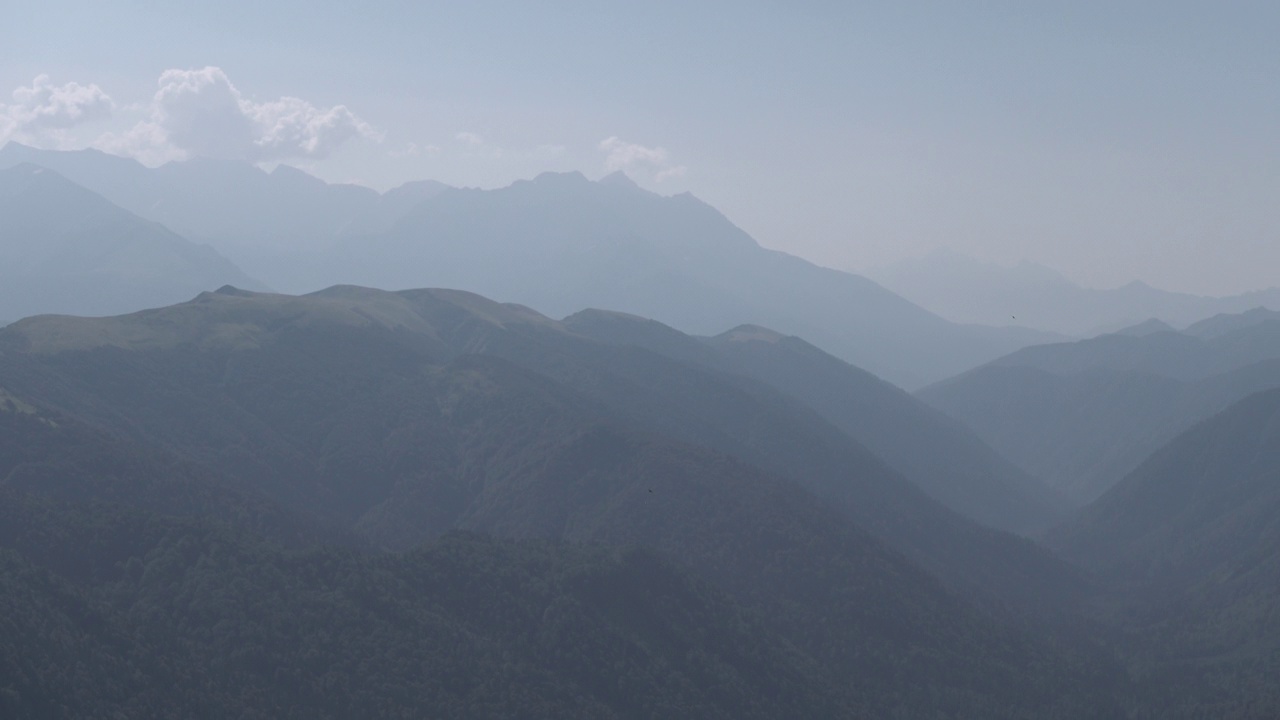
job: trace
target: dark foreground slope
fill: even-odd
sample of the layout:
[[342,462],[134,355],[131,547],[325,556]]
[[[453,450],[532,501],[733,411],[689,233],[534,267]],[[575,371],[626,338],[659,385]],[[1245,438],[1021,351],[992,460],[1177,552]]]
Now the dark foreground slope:
[[1280,320],[1264,311],[1214,318],[1181,333],[1168,331],[1142,335],[1109,335],[1085,341],[1028,348],[918,392],[920,398],[966,423],[1003,455],[1082,505],[1098,497],[1165,443],[1192,426],[1253,392],[1280,386]]
[[[722,595],[648,551],[491,540],[472,535],[451,535],[402,556],[372,556],[329,547],[291,553],[203,523],[170,519],[104,506],[72,507],[0,492],[0,609],[0,676],[6,685],[0,703],[6,717],[83,718],[192,716],[310,718],[386,717],[507,718],[781,717],[795,711],[822,717],[854,716],[855,711],[816,663]],[[95,556],[93,566],[64,561],[88,550]]]
[[[709,449],[796,484],[963,591],[1032,612],[1069,608],[1084,590],[1069,567],[1030,543],[980,526],[947,510],[817,413],[768,385],[667,358],[640,348],[598,343],[532,311],[456,291],[425,290],[390,293],[361,288],[337,287],[305,297],[245,294],[231,289],[163,310],[110,319],[43,318],[18,323],[0,333],[0,345],[14,347],[12,373],[49,400],[103,424],[130,429],[135,438],[205,462],[230,479],[339,523],[360,523],[377,542],[400,548],[427,538],[465,517],[476,485],[466,475],[496,466],[513,479],[540,467],[525,464],[523,444],[486,446],[498,432],[511,433],[538,448],[556,448],[583,433],[588,420],[604,416],[646,433]],[[427,480],[428,489],[414,511],[403,496]],[[510,415],[507,406],[537,408],[541,415]],[[333,483],[317,493],[313,478]],[[463,398],[467,415],[452,407]]]
[[819,349],[801,339],[755,326],[743,326],[710,338],[693,338],[654,321],[618,313],[590,309],[564,319],[569,329],[607,343],[638,346],[677,360],[752,378],[776,388],[819,412],[822,416],[860,442],[930,496],[958,512],[991,527],[1018,532],[1036,532],[1061,520],[1060,501],[1054,493],[991,449],[965,426],[894,386]]
[[[341,288],[305,299],[224,292],[165,310],[103,320],[42,318],[20,322],[0,335],[0,383],[11,397],[9,416],[54,449],[43,458],[19,457],[4,476],[32,478],[30,469],[59,456],[57,433],[77,422],[196,469],[225,496],[263,498],[303,524],[346,531],[377,547],[410,548],[463,528],[507,537],[648,547],[728,598],[817,666],[837,702],[875,714],[927,718],[947,713],[996,717],[1108,715],[1123,680],[1114,667],[1078,648],[1062,648],[1022,623],[975,606],[850,522],[860,498],[879,513],[877,534],[906,541],[919,525],[934,531],[914,552],[951,543],[954,557],[971,559],[994,549],[988,574],[1013,557],[1036,557],[1029,545],[964,523],[876,463],[811,479],[812,493],[794,478],[692,441],[712,420],[695,417],[673,437],[643,419],[662,407],[623,401],[643,394],[651,402],[700,384],[736,397],[748,423],[787,417],[791,435],[830,426],[765,388],[744,389],[651,353],[593,343],[534,313],[462,293],[427,291],[394,294]],[[832,427],[802,444],[834,459],[868,456]],[[221,500],[209,514],[239,528],[240,501]],[[753,444],[732,425],[713,441]],[[504,357],[523,349],[530,364],[523,367]],[[679,421],[686,408],[668,405],[665,417]],[[626,372],[605,373],[604,361]],[[605,662],[586,652],[583,663]]]
[[1129,638],[1150,716],[1266,718],[1280,716],[1280,692],[1275,681],[1280,675],[1280,470],[1280,389],[1252,395],[1174,439],[1068,524],[1051,534],[1050,542],[1066,555],[1097,572],[1113,589],[1113,610]]

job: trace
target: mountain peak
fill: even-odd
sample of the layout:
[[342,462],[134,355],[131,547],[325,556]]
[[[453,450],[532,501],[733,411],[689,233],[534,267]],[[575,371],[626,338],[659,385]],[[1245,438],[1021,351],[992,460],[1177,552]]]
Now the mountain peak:
[[1176,329],[1158,318],[1151,318],[1147,320],[1118,330],[1112,334],[1136,337],[1143,337],[1154,334],[1164,332],[1177,332]]
[[328,185],[324,181],[301,169],[282,163],[274,168],[269,174],[273,179],[286,181],[296,183],[302,185],[309,185],[314,187],[318,187]]
[[632,189],[640,189],[638,184],[623,171],[619,170],[602,177],[598,182],[602,185]]
[[16,155],[32,151],[31,147],[13,140],[9,140],[2,146],[0,146],[0,157],[11,155]]
[[716,338],[727,341],[734,342],[760,341],[774,344],[784,339],[788,336],[771,329],[752,324],[743,324],[721,334]]
[[547,186],[558,186],[556,187],[587,185],[590,181],[580,172],[576,171],[560,172],[548,171],[539,174],[530,182],[536,185]]

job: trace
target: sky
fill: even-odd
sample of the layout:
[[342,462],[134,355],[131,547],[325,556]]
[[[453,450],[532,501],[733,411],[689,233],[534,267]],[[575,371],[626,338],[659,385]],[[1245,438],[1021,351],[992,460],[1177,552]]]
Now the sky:
[[153,164],[198,155],[237,157],[267,166],[286,162],[333,182],[358,182],[383,191],[408,180],[433,179],[459,186],[500,187],[545,171],[580,171],[593,178],[621,169],[646,188],[666,194],[689,191],[718,208],[762,243],[840,269],[865,271],[944,249],[1007,265],[1023,261],[1045,264],[1088,286],[1113,287],[1137,279],[1172,290],[1225,295],[1280,283],[1280,2],[860,2],[485,2],[182,2],[11,2],[0,5],[0,139],[53,148],[95,147]]

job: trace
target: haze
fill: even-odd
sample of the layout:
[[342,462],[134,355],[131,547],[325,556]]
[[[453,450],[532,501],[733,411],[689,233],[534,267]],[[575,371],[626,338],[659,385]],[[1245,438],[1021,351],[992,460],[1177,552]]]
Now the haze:
[[0,716],[3,720],[204,717],[340,720],[359,717],[470,720],[822,719],[1275,720],[1280,714],[1280,253],[1277,241],[1280,11],[1262,3],[877,3],[303,3],[12,3],[0,12]]
[[595,3],[270,3],[40,3],[8,4],[0,28],[0,139],[60,150],[92,146],[152,164],[201,154],[296,165],[322,178],[386,189],[417,178],[493,189],[547,170],[579,170],[594,178],[622,169],[643,186],[667,195],[688,190],[719,209],[764,244],[834,267],[864,271],[944,249],[994,263],[1041,263],[1088,287],[1115,287],[1138,279],[1167,290],[1224,295],[1274,286],[1279,265],[1280,137],[1279,9],[1273,3],[1013,3],[848,6],[840,3],[643,3],[620,7]]

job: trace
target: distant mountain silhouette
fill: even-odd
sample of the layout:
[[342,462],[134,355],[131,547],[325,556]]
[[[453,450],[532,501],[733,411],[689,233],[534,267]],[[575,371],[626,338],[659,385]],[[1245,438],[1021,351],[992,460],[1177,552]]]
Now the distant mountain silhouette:
[[338,231],[340,235],[349,236],[370,235],[388,231],[403,217],[413,210],[418,204],[447,190],[451,187],[435,181],[426,180],[406,183],[380,195],[373,205],[355,216]]
[[317,289],[311,285],[319,253],[329,247],[341,229],[363,218],[371,223],[380,210],[379,193],[356,185],[331,185],[299,170],[281,164],[270,174],[246,162],[200,158],[148,168],[135,161],[90,149],[68,152],[34,149],[11,141],[0,150],[0,168],[26,162],[49,168],[135,214],[158,223],[191,240],[212,245],[253,276],[279,290]]
[[355,238],[339,248],[332,278],[391,289],[431,285],[467,288],[488,296],[529,305],[551,315],[564,315],[585,307],[602,307],[654,318],[689,333],[710,334],[744,323],[758,324],[803,337],[826,350],[894,382],[911,386],[993,357],[999,352],[1048,338],[1026,330],[958,326],[938,318],[864,278],[814,265],[791,255],[764,249],[712,207],[687,194],[664,198],[623,181],[591,182],[578,173],[548,174],[498,190],[448,190],[426,200],[384,234]]
[[1186,328],[1183,333],[1189,335],[1207,340],[1213,340],[1238,330],[1266,324],[1270,324],[1280,320],[1280,312],[1258,307],[1245,312],[1236,314],[1220,314],[1193,324]]
[[285,165],[268,174],[246,163],[205,160],[172,163],[153,169],[96,151],[58,152],[31,149],[11,142],[0,151],[0,167],[26,161],[53,168],[127,209],[197,241],[211,243],[255,277],[280,290],[299,293],[345,282],[390,289],[430,286],[458,287],[560,316],[588,307],[603,307],[655,318],[687,332],[710,335],[741,324],[758,324],[804,338],[827,351],[902,386],[914,388],[974,366],[1015,349],[1059,336],[1013,327],[961,326],[941,319],[860,276],[820,267],[793,256],[763,248],[716,210],[687,194],[667,198],[642,190],[621,174],[593,183],[577,173],[551,174],[493,191],[447,189],[432,183],[412,183],[382,195],[355,186],[327,185]]
[[171,304],[228,283],[262,287],[209,247],[195,244],[157,224],[138,217],[52,171],[38,166],[23,164],[0,171],[0,320],[11,321],[36,313],[108,315]]
[[1010,268],[984,262],[956,253],[937,253],[925,257],[906,261],[872,272],[871,276],[895,292],[952,321],[996,325],[1016,324],[1076,336],[1086,336],[1115,331],[1153,317],[1178,328],[1220,313],[1238,313],[1260,305],[1280,310],[1280,287],[1225,297],[1211,297],[1159,290],[1137,280],[1119,288],[1099,289],[1082,287],[1047,267],[1025,262]]
[[1035,532],[1055,522],[1061,502],[1047,488],[992,450],[968,428],[898,388],[828,354],[798,338],[783,335],[758,326],[743,326],[711,338],[693,338],[655,321],[615,312],[593,310],[576,313],[563,321],[569,329],[605,342],[642,347],[672,358],[764,381],[811,407],[888,462],[896,470],[950,508],[990,526],[1017,532]]
[[1280,319],[1265,310],[1217,318],[1185,333],[1113,334],[1082,341],[1027,348],[919,392],[920,398],[969,425],[1001,454],[1081,503],[1092,501],[1135,467],[1153,451],[1189,427],[1251,393],[1280,385]]
[[1177,332],[1177,330],[1164,321],[1155,318],[1151,318],[1143,322],[1115,330],[1112,334],[1137,337],[1143,337],[1160,333],[1173,332]]

